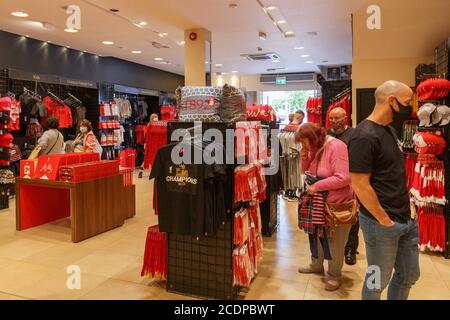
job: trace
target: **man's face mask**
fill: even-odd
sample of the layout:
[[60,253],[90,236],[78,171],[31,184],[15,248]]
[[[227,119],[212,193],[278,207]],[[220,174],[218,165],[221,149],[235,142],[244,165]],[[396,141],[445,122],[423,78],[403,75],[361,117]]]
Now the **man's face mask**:
[[345,127],[346,123],[346,119],[345,118],[341,118],[343,119],[330,121],[330,125],[333,130],[336,131],[342,131]]
[[410,120],[412,116],[412,107],[409,105],[403,105],[396,97],[395,100],[398,106],[399,111],[397,112],[394,107],[390,103],[390,107],[393,113],[393,121],[390,125],[395,128],[399,137],[401,134],[401,130],[403,125],[406,120]]

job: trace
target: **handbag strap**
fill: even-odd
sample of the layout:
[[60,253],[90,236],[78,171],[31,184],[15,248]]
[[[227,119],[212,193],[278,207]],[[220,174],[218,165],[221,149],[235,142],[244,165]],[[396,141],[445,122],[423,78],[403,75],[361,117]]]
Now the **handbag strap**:
[[57,132],[57,138],[54,144],[51,149],[47,152],[47,155],[51,153],[51,152],[54,148],[58,142],[59,140],[60,135],[61,135],[59,131],[58,130],[54,130]]
[[315,159],[313,161],[317,159],[316,168],[316,176],[318,176],[318,169],[321,158],[320,156],[323,151],[324,151],[325,147],[329,141],[331,137],[327,136],[323,146],[319,149],[316,153]]

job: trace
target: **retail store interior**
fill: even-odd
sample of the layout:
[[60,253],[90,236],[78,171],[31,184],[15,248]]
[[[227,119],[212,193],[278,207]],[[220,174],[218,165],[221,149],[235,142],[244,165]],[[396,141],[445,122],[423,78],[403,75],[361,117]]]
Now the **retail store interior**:
[[[387,80],[397,80],[414,89],[417,102],[414,115],[395,129],[403,146],[408,186],[419,214],[419,254],[420,276],[408,295],[411,300],[450,300],[450,189],[450,112],[424,127],[418,110],[437,110],[449,105],[450,0],[156,0],[1,0],[0,13],[0,300],[182,300],[187,299],[260,300],[360,300],[368,266],[364,233],[356,228],[359,245],[342,253],[344,261],[338,287],[331,290],[323,275],[298,272],[311,261],[310,238],[299,226],[299,203],[304,183],[294,135],[300,124],[294,121],[301,112],[305,122],[330,128],[330,112],[338,108],[345,110],[346,126],[355,127],[370,115],[375,104],[375,89]],[[181,128],[183,137],[198,129],[203,136],[209,130],[257,133],[236,144],[236,159],[246,159],[246,164],[172,164],[168,137]],[[423,155],[415,139],[415,133],[436,134],[443,142],[442,151]],[[428,180],[438,181],[426,195],[416,188],[426,169],[416,175],[418,166],[433,166]],[[58,119],[55,142],[42,145],[42,137],[49,133],[53,117]],[[276,154],[280,169],[274,174],[262,174]],[[190,178],[195,167],[195,175],[205,175],[200,184]],[[56,154],[62,136],[64,154]],[[174,191],[169,181],[177,184],[181,191]],[[348,262],[349,251],[357,261]],[[164,170],[176,174],[164,177]],[[267,128],[270,137],[261,134]],[[381,298],[387,299],[387,288]]]

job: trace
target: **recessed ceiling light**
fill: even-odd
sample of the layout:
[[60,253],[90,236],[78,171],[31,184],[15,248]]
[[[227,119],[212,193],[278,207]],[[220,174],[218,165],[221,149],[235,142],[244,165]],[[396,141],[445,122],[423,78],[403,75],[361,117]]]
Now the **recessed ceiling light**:
[[209,61],[205,61],[205,64],[209,64]]
[[235,74],[240,72],[238,71],[232,71],[232,73],[234,73]]
[[222,64],[215,64],[215,67],[222,67],[224,65]]
[[162,33],[157,34],[159,35],[159,37],[163,38],[168,36],[168,33],[164,32]]
[[18,11],[14,11],[16,12],[12,12],[11,15],[14,15],[12,16],[23,18],[28,17],[28,14],[26,12]]
[[229,8],[233,9],[238,7],[238,4],[234,3],[230,3],[229,6]]
[[112,41],[103,41],[102,44],[107,45],[114,45],[114,42]]
[[296,47],[293,49],[298,50],[302,50],[305,48],[303,47]]
[[161,58],[158,57],[153,59],[156,61],[162,61],[165,59]]
[[52,41],[47,41],[47,43],[52,43]]
[[102,54],[99,54],[99,57],[102,57]]
[[271,10],[275,10],[278,8],[275,6],[269,6],[265,8],[265,9],[269,11]]
[[312,62],[314,61],[305,61],[305,63],[310,64],[314,63]]
[[143,52],[139,50],[133,50],[132,53],[135,54],[140,54]]
[[180,46],[181,46],[185,45],[185,41],[179,41],[176,43]]
[[294,37],[295,35],[296,34],[292,31],[287,31],[283,34],[287,37]]
[[79,31],[76,29],[72,29],[74,28],[70,29],[67,28],[63,30],[66,32],[71,33],[76,33]]
[[281,61],[279,60],[272,60],[272,63],[279,63]]
[[286,22],[286,20],[279,20],[275,23],[280,24],[285,24]]
[[30,35],[26,35],[24,36],[28,38],[29,36]]
[[86,51],[88,50],[83,50],[84,53],[88,52]]
[[66,46],[66,48],[70,49],[71,47],[70,46]]
[[307,54],[306,54],[300,56],[303,58],[306,58],[311,56]]
[[143,21],[141,21],[137,23],[141,26],[146,26],[147,24],[147,22]]

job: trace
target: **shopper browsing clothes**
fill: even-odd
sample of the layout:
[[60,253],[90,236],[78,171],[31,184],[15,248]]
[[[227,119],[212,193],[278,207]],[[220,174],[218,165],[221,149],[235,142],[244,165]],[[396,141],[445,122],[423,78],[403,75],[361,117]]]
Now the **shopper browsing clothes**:
[[79,133],[76,138],[74,142],[75,148],[75,152],[96,152],[102,155],[102,148],[95,135],[93,131],[92,125],[90,121],[85,119],[80,122],[79,127]]
[[46,129],[47,129],[39,139],[38,144],[41,149],[38,155],[62,154],[64,154],[64,138],[62,134],[58,131],[59,125],[59,119],[51,117],[46,120],[45,125]]
[[411,115],[411,108],[407,107],[412,102],[413,92],[406,84],[395,81],[387,81],[377,88],[375,94],[376,104],[372,114],[355,129],[349,144],[350,170],[354,189],[361,205],[360,214],[360,224],[363,232],[369,269],[368,270],[362,292],[362,298],[366,300],[379,300],[384,289],[388,286],[388,300],[407,300],[411,287],[420,277],[418,249],[418,224],[411,214],[410,200],[407,189],[404,157],[395,130],[388,124],[409,119]]
[[324,208],[325,204],[341,204],[351,202],[354,198],[353,191],[350,184],[348,153],[346,145],[339,140],[327,135],[325,129],[308,123],[302,125],[296,133],[296,140],[302,144],[301,156],[302,160],[302,168],[307,176],[307,190],[302,196],[299,203],[299,227],[309,234],[309,238],[311,253],[311,262],[308,266],[299,268],[299,273],[317,273],[322,274],[324,270],[324,259],[328,260],[328,270],[325,277],[326,284],[325,289],[329,291],[337,290],[341,284],[341,272],[344,261],[344,251],[351,225],[336,226],[331,233],[326,225]]
[[[332,136],[342,141],[347,145],[348,145],[350,139],[353,132],[354,128],[350,127],[346,124],[347,122],[347,113],[342,107],[338,107],[333,109],[330,113],[329,117],[330,123],[330,129],[327,130],[327,134]],[[359,220],[352,226],[346,246],[345,251],[345,260],[346,264],[351,265],[356,265],[356,259],[357,251],[359,244]]]

